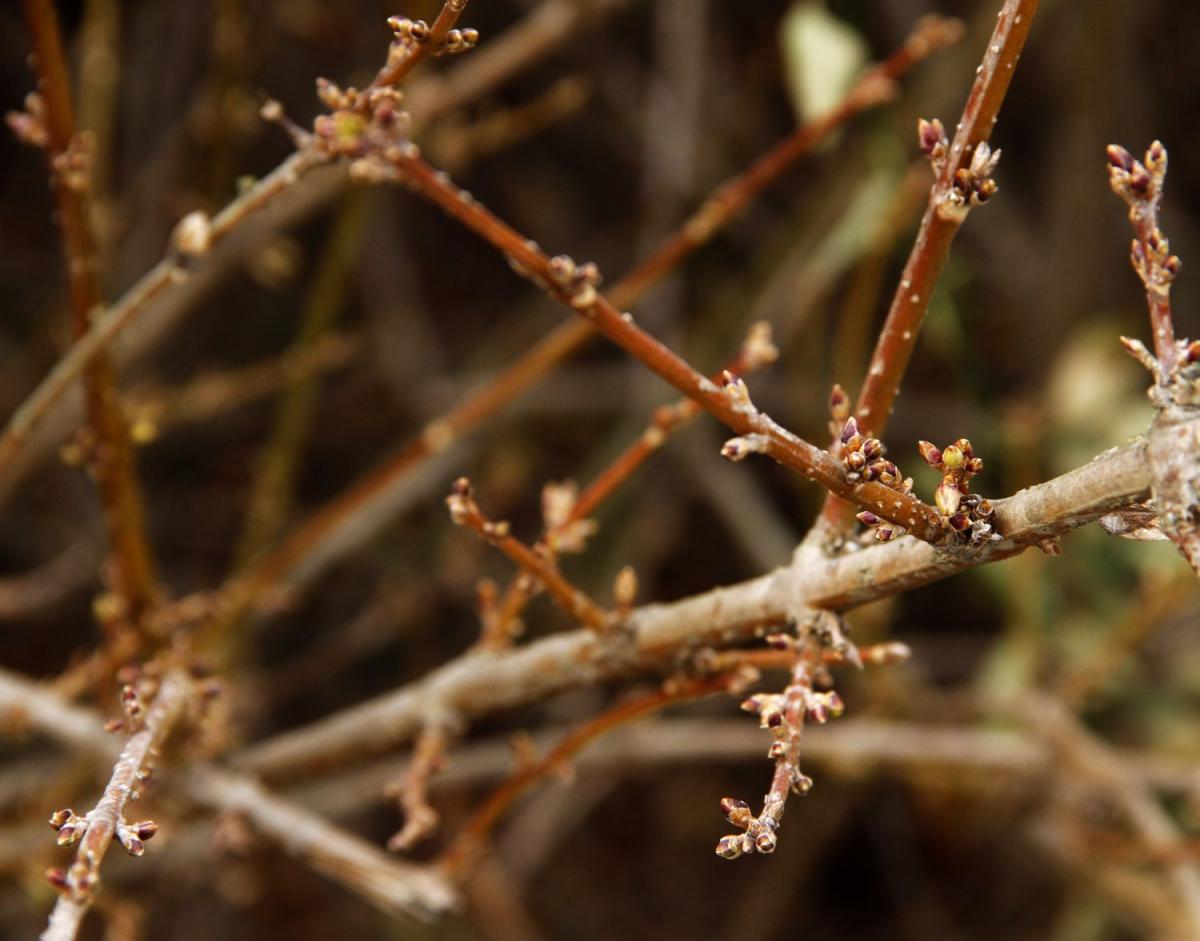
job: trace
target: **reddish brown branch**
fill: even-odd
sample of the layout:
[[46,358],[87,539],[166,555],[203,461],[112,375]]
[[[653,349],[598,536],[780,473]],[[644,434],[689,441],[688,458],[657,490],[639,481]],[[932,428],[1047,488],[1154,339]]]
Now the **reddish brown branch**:
[[[77,342],[88,333],[94,314],[102,305],[98,276],[98,251],[89,216],[87,197],[89,167],[85,139],[76,132],[70,85],[55,9],[51,0],[24,0],[25,17],[32,47],[32,63],[38,77],[37,113],[9,117],[18,133],[42,131],[44,139],[31,139],[46,149],[58,223],[62,232],[71,305],[71,333]],[[89,463],[100,493],[116,571],[115,589],[127,608],[126,615],[135,622],[153,604],[156,588],[155,568],[145,528],[142,499],[128,427],[117,396],[114,372],[107,356],[97,356],[84,372],[86,410],[95,445],[89,447]]]
[[[970,180],[977,156],[984,156],[986,147],[1041,0],[1006,0],[987,46],[953,140],[948,146],[929,137],[929,149],[941,147],[935,162],[939,172],[931,190],[926,212],[880,333],[854,411],[863,432],[880,438],[885,428],[952,243],[973,201],[994,188],[964,198],[962,183],[983,182]],[[822,514],[823,524],[845,529],[852,525],[852,508],[830,497]]]
[[593,324],[602,334],[739,434],[755,441],[762,452],[840,496],[894,522],[924,541],[938,542],[947,537],[937,513],[917,499],[876,482],[850,483],[840,462],[827,452],[788,432],[753,406],[740,379],[720,388],[636,324],[594,287],[600,277],[591,265],[578,266],[564,255],[553,259],[422,160],[413,147],[387,151],[386,158],[395,165],[402,181],[503,252],[518,271],[543,287],[553,297]]

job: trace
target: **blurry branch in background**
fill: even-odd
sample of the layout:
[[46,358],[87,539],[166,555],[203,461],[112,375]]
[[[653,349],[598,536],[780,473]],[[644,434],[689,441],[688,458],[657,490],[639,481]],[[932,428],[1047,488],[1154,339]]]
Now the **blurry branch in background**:
[[[211,285],[241,262],[246,245],[255,243],[338,195],[349,179],[343,166],[316,172],[323,162],[293,153],[213,217],[193,213],[173,239],[166,256],[114,302],[90,309],[90,326],[10,418],[0,438],[0,502],[7,498],[18,478],[56,442],[37,435],[44,423],[53,434],[51,418],[65,414],[71,407],[67,395],[82,374],[121,335],[143,325],[145,338],[133,338],[129,344],[140,352],[157,340]],[[418,130],[437,116],[471,102],[517,72],[544,58],[580,29],[621,8],[628,0],[591,0],[579,3],[553,0],[536,8],[486,49],[480,51],[449,75],[412,83],[410,109],[413,127]],[[35,125],[19,114],[15,116],[27,129]]]
[[[22,0],[39,90],[26,97],[26,111],[8,113],[8,123],[19,139],[46,152],[57,219],[62,234],[70,298],[71,334],[79,349],[103,305],[100,290],[100,259],[88,204],[91,136],[77,133],[68,74],[53,0]],[[157,591],[155,567],[145,525],[141,490],[129,428],[119,400],[113,367],[107,355],[96,355],[83,369],[87,422],[78,439],[79,455],[98,485],[111,550],[111,625],[138,631],[141,618],[153,605]]]

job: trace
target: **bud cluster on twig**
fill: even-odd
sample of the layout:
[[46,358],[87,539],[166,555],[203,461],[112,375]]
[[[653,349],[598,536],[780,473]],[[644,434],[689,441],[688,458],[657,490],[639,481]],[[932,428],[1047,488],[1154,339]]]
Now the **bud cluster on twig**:
[[[784,690],[778,694],[760,693],[752,695],[740,704],[743,710],[757,714],[762,728],[773,736],[767,757],[775,762],[775,771],[760,814],[755,816],[747,802],[731,797],[722,798],[720,805],[725,818],[742,832],[722,836],[714,852],[725,859],[734,859],[748,853],[772,853],[777,845],[777,835],[789,794],[808,794],[814,782],[800,770],[800,742],[805,723],[823,724],[843,714],[844,704],[835,690],[827,666],[827,654],[833,654],[833,662],[850,662],[861,668],[863,664],[857,648],[848,640],[841,618],[829,611],[817,611],[807,618],[794,634],[776,633],[767,638],[768,644],[777,651],[791,656],[791,678]],[[880,659],[891,663],[890,655],[900,653],[896,647]]]

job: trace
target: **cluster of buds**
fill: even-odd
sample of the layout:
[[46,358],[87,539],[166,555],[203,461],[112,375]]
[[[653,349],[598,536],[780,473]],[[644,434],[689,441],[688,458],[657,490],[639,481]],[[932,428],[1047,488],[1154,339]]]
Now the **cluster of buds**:
[[343,89],[325,78],[317,78],[317,95],[331,111],[314,119],[313,129],[318,146],[326,155],[359,157],[407,142],[409,127],[409,116],[401,107],[402,93],[393,87],[371,87],[362,91],[355,88]]
[[[389,54],[390,58],[407,55],[412,47],[427,43],[432,33],[431,27],[423,20],[415,20],[399,16],[388,17],[387,24],[394,34],[395,41]],[[475,47],[479,39],[478,30],[471,28],[460,29],[456,28],[448,31],[436,50],[431,51],[434,56],[463,53]]]
[[896,464],[885,458],[886,449],[881,440],[861,433],[856,419],[852,416],[843,425],[839,438],[841,446],[840,455],[847,472],[847,479],[852,482],[865,481],[877,481],[902,493],[910,493],[912,488],[912,478],[903,478]]
[[110,732],[131,735],[141,730],[145,720],[145,700],[154,694],[156,687],[155,681],[143,677],[139,677],[123,684],[120,695],[122,717],[108,720],[105,725],[105,729]]
[[1141,161],[1135,159],[1129,151],[1118,145],[1109,145],[1106,150],[1109,166],[1109,180],[1111,189],[1129,205],[1131,221],[1136,225],[1140,222],[1143,213],[1157,204],[1163,192],[1168,161],[1167,148],[1157,139],[1149,145]]
[[[81,900],[90,895],[97,881],[96,867],[93,856],[83,852],[68,868],[54,868],[47,870],[46,875],[51,885],[60,891],[67,892],[76,900]],[[131,856],[140,856],[144,853],[145,843],[155,835],[158,829],[157,823],[150,820],[128,823],[121,816],[115,826],[115,836]],[[57,811],[49,818],[49,825],[58,832],[57,843],[61,846],[74,845],[83,838],[91,823],[90,815],[81,818],[68,808]]]
[[726,819],[740,831],[720,838],[715,853],[725,859],[735,859],[747,853],[772,853],[777,845],[777,834],[789,794],[805,795],[812,789],[813,781],[800,770],[800,739],[805,723],[822,724],[843,714],[845,704],[832,688],[832,679],[824,665],[825,653],[837,651],[836,660],[850,660],[862,666],[856,650],[851,657],[847,650],[852,648],[837,617],[828,612],[818,612],[794,634],[771,634],[767,639],[769,645],[778,650],[791,652],[794,656],[791,679],[787,687],[779,694],[763,693],[752,695],[740,705],[743,710],[758,714],[761,728],[768,731],[773,739],[767,756],[775,762],[775,772],[761,812],[757,817],[745,802],[729,796],[721,800],[721,809]]
[[553,289],[565,295],[572,307],[584,312],[594,306],[598,298],[597,288],[603,279],[597,266],[591,262],[578,264],[567,255],[556,255],[550,259],[547,265],[547,272]]
[[580,553],[584,551],[588,540],[597,530],[595,520],[575,518],[574,512],[578,497],[578,487],[574,481],[558,482],[550,482],[544,485],[541,496],[542,511],[545,533],[545,544],[550,551],[556,554],[561,552]]
[[[992,176],[1002,153],[998,150],[993,151],[985,141],[981,141],[976,146],[968,166],[958,168],[950,182],[950,189],[946,196],[946,207],[950,212],[963,213],[970,207],[984,203],[994,195],[998,188]],[[918,143],[921,150],[930,160],[935,172],[940,176],[946,168],[951,146],[941,122],[937,118],[930,121],[921,118],[918,122]]]
[[939,449],[930,442],[922,440],[917,443],[922,457],[929,465],[942,473],[942,479],[935,490],[934,504],[946,525],[958,535],[961,540],[973,546],[979,546],[1001,538],[992,527],[993,507],[988,500],[970,492],[969,481],[983,470],[983,460],[975,455],[971,443],[964,437],[943,449]]
[[[913,478],[903,476],[896,464],[885,457],[886,449],[880,439],[862,434],[855,417],[849,416],[838,433],[841,460],[846,471],[847,480],[851,482],[878,482],[906,496],[912,492]],[[902,528],[869,511],[863,511],[856,515],[859,520],[873,530],[876,539],[885,543],[902,532]],[[836,418],[843,409],[848,411],[848,404],[843,407],[844,392],[836,385],[831,400],[831,412]]]

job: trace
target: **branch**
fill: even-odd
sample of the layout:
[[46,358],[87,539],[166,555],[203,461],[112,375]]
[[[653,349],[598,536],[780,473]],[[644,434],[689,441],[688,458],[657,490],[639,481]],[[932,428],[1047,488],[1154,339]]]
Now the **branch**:
[[[314,557],[328,547],[342,543],[341,536],[388,517],[379,507],[426,459],[444,452],[456,441],[505,407],[593,338],[597,332],[588,320],[571,320],[551,331],[488,383],[449,412],[429,422],[416,437],[405,443],[383,464],[367,474],[341,496],[309,518],[247,574],[252,596],[315,566]],[[652,254],[613,286],[609,299],[618,307],[630,307],[667,273],[711,239],[799,160],[835,129],[892,94],[892,83],[928,55],[955,41],[962,34],[958,21],[929,17],[922,20],[900,50],[867,73],[832,113],[798,129],[763,155],[750,168],[727,181]]]
[[[90,171],[87,139],[76,132],[70,85],[53,0],[24,0],[24,11],[32,47],[32,64],[37,74],[39,92],[28,97],[26,113],[8,115],[10,124],[22,140],[42,147],[47,155],[58,223],[62,232],[71,305],[71,332],[77,346],[89,332],[93,317],[102,304],[98,276],[99,256],[90,220],[87,199]],[[156,592],[155,568],[146,531],[142,498],[128,426],[117,396],[115,376],[108,357],[97,357],[84,372],[85,396],[88,424],[95,441],[88,449],[88,462],[100,492],[116,573],[115,591],[125,607],[124,613],[134,624],[152,606]]]
[[60,811],[51,818],[51,823],[59,832],[60,845],[81,841],[74,862],[65,870],[50,870],[49,878],[62,892],[50,917],[48,928],[41,936],[44,941],[68,941],[76,936],[84,915],[93,902],[102,860],[115,836],[132,856],[142,855],[144,841],[153,835],[157,827],[151,820],[128,825],[124,816],[127,804],[137,797],[167,739],[194,694],[194,682],[184,673],[174,669],[165,676],[151,706],[145,715],[144,726],[132,735],[116,761],[110,781],[96,807],[84,817],[76,817],[70,810]]
[[619,647],[587,630],[556,635],[508,652],[474,651],[442,666],[418,682],[251,747],[233,759],[241,767],[274,777],[321,769],[402,743],[420,729],[430,709],[443,709],[465,721],[545,697],[565,689],[660,669],[681,651],[750,639],[758,629],[807,608],[843,611],[929,583],[979,565],[1006,558],[1097,519],[1116,508],[1145,499],[1150,484],[1144,441],[1104,453],[1084,467],[995,503],[996,520],[1007,538],[978,550],[937,548],[905,536],[837,559],[814,558],[802,546],[792,567],[676,602],[636,608],[626,623],[630,638]]
[[[174,247],[113,304],[93,309],[88,333],[76,342],[11,417],[0,438],[0,499],[9,494],[17,477],[58,440],[50,434],[35,440],[34,434],[55,419],[53,434],[61,436],[69,406],[65,397],[82,374],[123,333],[136,353],[145,352],[207,288],[241,263],[245,246],[254,244],[303,217],[341,192],[349,178],[344,167],[325,165],[310,153],[295,153],[211,218],[206,233],[207,252],[182,258]],[[429,79],[411,84],[413,127],[418,130],[438,115],[467,104],[527,65],[540,61],[567,38],[628,0],[592,0],[582,3],[544,3],[445,79]]]
[[[243,813],[258,830],[289,853],[386,911],[426,917],[452,910],[457,906],[457,895],[445,878],[428,868],[400,863],[366,841],[325,821],[302,805],[266,791],[254,779],[211,766],[197,766],[180,775],[164,775],[161,783],[199,806],[221,813]],[[104,723],[91,711],[71,706],[45,687],[0,668],[0,714],[11,719],[13,727],[34,727],[73,752],[104,762],[115,760],[117,745],[104,731]]]
[[[920,122],[921,143],[938,172],[921,226],[895,292],[860,391],[854,413],[865,434],[881,437],[892,411],[898,391],[952,243],[971,206],[983,201],[996,190],[989,174],[994,162],[987,144],[1041,0],[1005,0],[965,106],[952,144],[946,141],[939,122]],[[830,497],[822,514],[820,537],[815,530],[813,539],[830,537],[829,529],[846,531],[852,524],[852,510]]]

